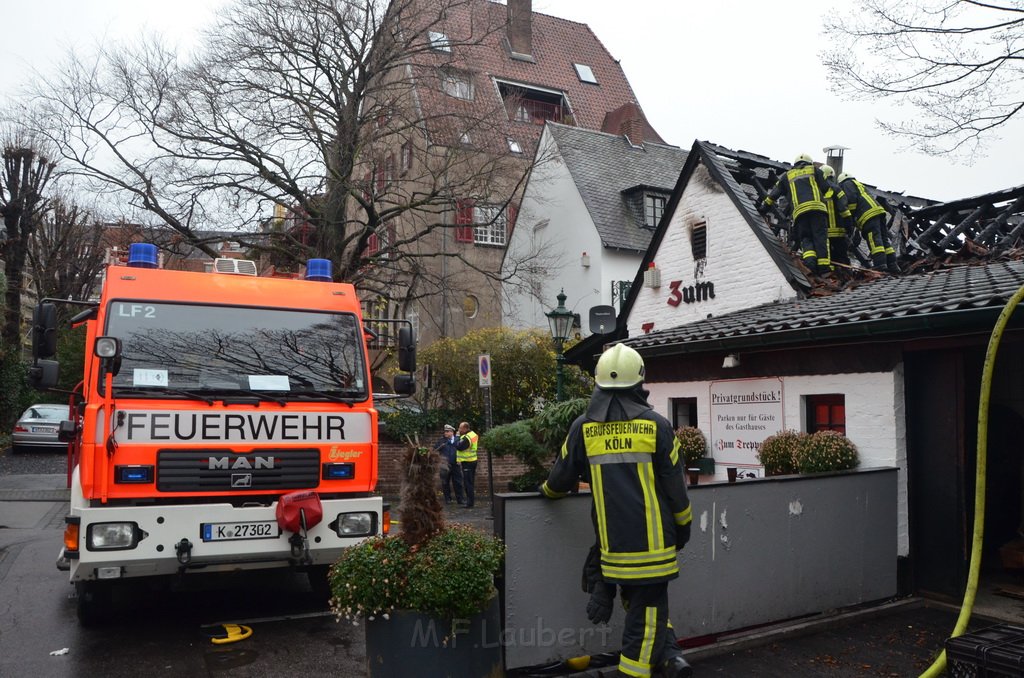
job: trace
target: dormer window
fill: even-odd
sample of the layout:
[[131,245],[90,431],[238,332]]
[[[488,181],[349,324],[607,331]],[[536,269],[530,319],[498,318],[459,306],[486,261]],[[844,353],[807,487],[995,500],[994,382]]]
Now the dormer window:
[[511,153],[518,154],[522,154],[522,148],[518,141],[511,137],[507,137],[508,147]]
[[651,193],[645,193],[644,198],[644,222],[646,227],[653,228],[657,227],[663,215],[666,202],[666,198],[664,196]]
[[509,119],[515,122],[526,122],[542,126],[547,120],[564,124],[574,124],[571,111],[562,92],[551,90],[547,90],[511,83],[498,81],[498,88],[504,102]]
[[592,84],[599,84],[590,66],[583,64],[574,63],[573,65],[578,77],[581,82]]
[[450,40],[445,33],[436,31],[430,31],[428,36],[431,49],[441,52],[452,53]]

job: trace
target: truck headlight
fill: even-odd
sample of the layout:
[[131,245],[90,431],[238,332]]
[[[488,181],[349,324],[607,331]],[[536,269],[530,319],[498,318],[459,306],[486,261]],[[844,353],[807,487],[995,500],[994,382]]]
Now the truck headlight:
[[87,549],[92,550],[122,550],[135,548],[141,536],[141,531],[135,522],[110,522],[108,523],[95,523],[88,526],[87,539]]
[[337,518],[330,526],[335,530],[339,537],[355,537],[368,536],[376,534],[377,522],[377,514],[374,512],[354,512],[338,514]]

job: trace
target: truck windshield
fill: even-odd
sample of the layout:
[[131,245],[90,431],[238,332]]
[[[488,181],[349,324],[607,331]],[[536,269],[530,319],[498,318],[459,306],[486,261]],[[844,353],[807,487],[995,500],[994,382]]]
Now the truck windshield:
[[122,301],[112,301],[107,316],[106,334],[122,341],[122,365],[113,382],[115,390],[131,389],[134,394],[147,389],[167,395],[173,389],[199,393],[219,393],[265,391],[287,398],[287,391],[300,391],[307,397],[316,393],[339,395],[356,400],[366,399],[368,393],[360,323],[354,314],[263,308]]

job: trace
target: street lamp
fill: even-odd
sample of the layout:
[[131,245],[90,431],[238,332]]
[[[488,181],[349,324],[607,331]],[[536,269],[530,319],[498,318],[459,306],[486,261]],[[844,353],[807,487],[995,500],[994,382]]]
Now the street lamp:
[[545,314],[549,321],[550,330],[556,354],[556,401],[561,402],[564,398],[563,388],[564,380],[564,362],[563,345],[570,335],[575,315],[565,307],[566,296],[563,289],[557,296],[558,305],[555,309]]

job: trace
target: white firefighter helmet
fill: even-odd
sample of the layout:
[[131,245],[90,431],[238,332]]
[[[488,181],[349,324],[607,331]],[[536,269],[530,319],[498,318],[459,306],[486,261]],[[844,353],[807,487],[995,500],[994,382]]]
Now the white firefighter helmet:
[[644,381],[644,361],[637,351],[623,344],[615,344],[601,355],[595,370],[595,380],[598,387],[604,389],[624,389],[634,387]]
[[811,156],[805,153],[802,153],[796,157],[793,164],[798,165],[804,163],[809,164],[813,163]]
[[835,174],[835,170],[830,166],[826,164],[821,166],[822,173],[826,179],[832,178]]
[[838,181],[840,184],[844,182],[848,179],[854,178],[852,174],[844,172],[844,173],[840,174],[838,178]]

